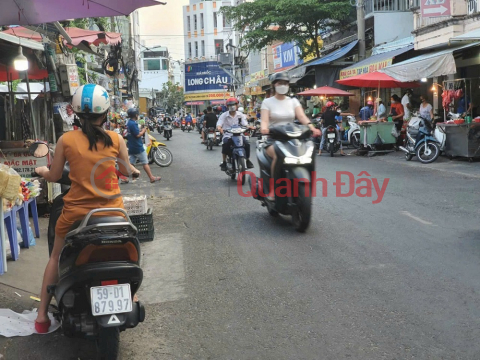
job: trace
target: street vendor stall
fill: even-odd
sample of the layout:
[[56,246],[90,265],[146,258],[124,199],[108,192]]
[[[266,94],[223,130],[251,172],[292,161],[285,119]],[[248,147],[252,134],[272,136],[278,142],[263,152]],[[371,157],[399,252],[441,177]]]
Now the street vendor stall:
[[[377,119],[376,117],[372,117],[367,121],[359,122],[360,130],[364,148],[370,148],[376,152],[379,145],[394,145],[397,141],[399,134],[393,131],[395,126],[389,117],[386,119]],[[375,71],[373,72],[355,76],[341,80],[336,80],[339,84],[356,87],[377,88],[377,94],[380,94],[380,88],[411,88],[421,86],[416,82],[402,82],[382,72]],[[377,102],[375,102],[375,108],[374,115],[377,111],[376,110]]]
[[442,104],[444,111],[444,122],[436,124],[438,128],[445,136],[444,150],[446,155],[451,158],[456,157],[465,157],[471,160],[474,158],[480,158],[480,117],[474,118],[474,109],[473,98],[478,98],[478,94],[474,93],[479,90],[480,80],[478,79],[460,78],[462,79],[448,80],[443,81]]

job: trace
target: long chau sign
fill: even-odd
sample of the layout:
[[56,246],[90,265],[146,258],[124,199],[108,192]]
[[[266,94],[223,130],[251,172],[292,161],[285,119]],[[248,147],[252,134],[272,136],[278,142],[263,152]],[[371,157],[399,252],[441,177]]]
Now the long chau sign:
[[380,70],[392,64],[393,59],[391,58],[389,59],[383,60],[379,62],[369,64],[362,66],[356,67],[352,67],[345,69],[340,72],[340,80],[348,78],[355,76]]

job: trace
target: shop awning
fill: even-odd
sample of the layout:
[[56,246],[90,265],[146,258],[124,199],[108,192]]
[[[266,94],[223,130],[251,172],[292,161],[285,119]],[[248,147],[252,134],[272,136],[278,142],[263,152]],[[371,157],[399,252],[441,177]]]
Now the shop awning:
[[456,74],[456,65],[454,56],[454,52],[460,51],[470,47],[479,46],[480,42],[477,42],[459,47],[454,47],[444,50],[432,53],[424,54],[402,62],[383,68],[381,71],[402,82],[415,81],[425,78],[429,78],[452,74]]
[[474,30],[452,38],[450,40],[451,42],[462,41],[480,41],[480,28],[475,30]]
[[404,47],[372,56],[355,64],[344,69],[340,73],[340,80],[348,78],[354,76],[372,72],[380,70],[392,64],[395,57],[402,54],[407,52],[413,50],[414,45],[411,45]]
[[325,56],[304,65],[305,66],[307,67],[320,65],[329,64],[336,60],[340,59],[344,57],[357,45],[358,41],[359,40],[355,40],[343,47],[332,52]]
[[[5,32],[0,32],[0,40],[1,40],[25,47],[33,50],[44,51],[44,46],[40,43],[27,39],[26,39],[9,34]],[[41,42],[41,37],[40,40]]]
[[[72,27],[67,27],[65,30],[72,40],[71,45],[77,46],[84,41],[90,45],[110,44],[115,45],[121,42],[121,33],[88,30]],[[20,26],[8,29],[1,33],[13,35],[16,37],[30,39],[41,42],[42,41],[42,37],[40,33],[39,33]]]

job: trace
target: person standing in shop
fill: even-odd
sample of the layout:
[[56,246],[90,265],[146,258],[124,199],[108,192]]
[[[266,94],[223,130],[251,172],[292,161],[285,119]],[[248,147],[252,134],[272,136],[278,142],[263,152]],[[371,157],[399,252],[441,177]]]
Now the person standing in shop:
[[411,99],[413,95],[413,91],[411,89],[407,89],[407,90],[404,96],[402,97],[401,101],[401,105],[402,105],[404,109],[404,113],[403,120],[407,120],[406,121],[410,120],[412,108]]

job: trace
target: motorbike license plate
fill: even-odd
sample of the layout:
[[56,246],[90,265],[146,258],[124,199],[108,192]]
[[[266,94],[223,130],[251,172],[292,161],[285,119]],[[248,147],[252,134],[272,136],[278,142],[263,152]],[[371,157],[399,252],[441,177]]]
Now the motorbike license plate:
[[249,141],[250,137],[251,136],[245,136],[245,141]]
[[96,287],[90,287],[91,296],[92,316],[98,316],[121,313],[126,313],[132,311],[132,301],[130,289],[130,284],[121,284],[117,285],[112,285]]
[[220,136],[220,132],[216,132],[216,135],[219,136]]
[[214,134],[208,134],[208,138],[213,139],[214,138]]
[[330,138],[335,138],[335,134],[327,134],[327,136],[330,140]]

